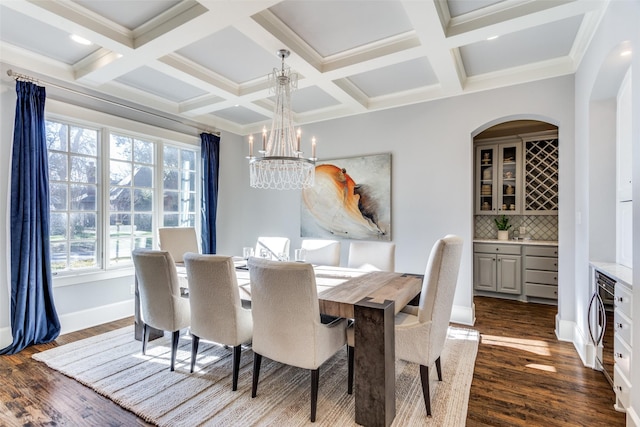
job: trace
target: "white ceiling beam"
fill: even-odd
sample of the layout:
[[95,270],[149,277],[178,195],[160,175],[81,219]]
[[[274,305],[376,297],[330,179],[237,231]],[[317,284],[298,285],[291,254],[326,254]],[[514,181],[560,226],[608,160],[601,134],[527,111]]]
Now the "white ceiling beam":
[[453,95],[461,93],[465,76],[460,63],[456,59],[456,55],[446,43],[446,37],[440,17],[439,11],[435,2],[419,2],[410,0],[402,2],[420,40],[424,54],[428,59],[443,91]]

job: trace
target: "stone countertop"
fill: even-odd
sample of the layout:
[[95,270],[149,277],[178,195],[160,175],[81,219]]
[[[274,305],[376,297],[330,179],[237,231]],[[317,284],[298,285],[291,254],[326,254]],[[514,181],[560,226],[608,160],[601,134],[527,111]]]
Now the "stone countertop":
[[515,240],[511,239],[509,240],[487,239],[474,239],[472,243],[479,243],[502,244],[530,245],[547,246],[558,246],[558,241],[534,240]]
[[625,284],[629,287],[632,287],[632,269],[628,267],[624,266],[620,264],[609,262],[605,262],[591,261],[590,265],[597,270],[615,279],[617,282],[621,282]]

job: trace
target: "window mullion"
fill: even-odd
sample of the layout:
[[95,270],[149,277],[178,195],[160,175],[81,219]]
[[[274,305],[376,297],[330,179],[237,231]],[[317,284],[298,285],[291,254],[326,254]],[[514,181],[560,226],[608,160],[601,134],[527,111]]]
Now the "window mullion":
[[99,163],[101,167],[100,174],[99,190],[101,195],[100,202],[101,207],[98,214],[100,226],[100,239],[101,257],[100,262],[103,269],[108,269],[109,265],[109,253],[108,249],[109,239],[109,205],[110,199],[109,195],[110,189],[109,169],[110,155],[110,146],[109,142],[110,136],[110,132],[108,128],[102,128],[100,134],[100,154],[101,158]]

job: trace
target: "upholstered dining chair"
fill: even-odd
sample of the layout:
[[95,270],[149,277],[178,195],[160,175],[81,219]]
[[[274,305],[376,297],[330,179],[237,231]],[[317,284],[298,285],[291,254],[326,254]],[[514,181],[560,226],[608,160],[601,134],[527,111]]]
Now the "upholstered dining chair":
[[305,250],[305,262],[317,265],[334,266],[340,266],[340,261],[341,245],[340,241],[335,240],[303,239],[300,247]]
[[255,256],[258,257],[260,256],[261,250],[265,250],[269,253],[269,257],[267,259],[275,260],[279,260],[279,256],[284,253],[288,258],[290,247],[290,239],[285,237],[259,237],[256,244],[255,252]]
[[[446,340],[461,259],[463,241],[460,237],[453,235],[447,235],[435,243],[431,250],[424,277],[418,306],[407,306],[395,316],[395,348],[396,358],[421,365],[420,371],[423,394],[427,415],[431,415],[429,380],[429,367],[435,365],[439,381],[442,381],[441,362],[440,356]],[[354,339],[353,328],[349,328],[348,333],[348,350],[351,376],[353,363]],[[349,376],[349,392],[352,388],[353,377]]]
[[163,227],[158,229],[159,247],[162,250],[170,252],[174,260],[174,262],[180,265],[184,263],[183,257],[186,252],[200,253],[196,232],[194,227]]
[[172,341],[170,371],[174,371],[175,362],[180,333],[181,329],[188,328],[190,323],[190,309],[188,300],[180,296],[179,282],[174,261],[169,251],[164,251],[145,249],[137,249],[132,252],[132,257],[139,288],[141,315],[143,324],[142,353],[146,355],[146,347],[149,336],[149,326],[162,330],[172,332]]
[[348,268],[357,268],[366,270],[395,271],[395,243],[389,242],[365,241],[352,241],[349,248],[348,263]]
[[232,390],[236,392],[237,386],[242,344],[250,342],[252,337],[253,325],[251,311],[242,307],[239,292],[235,269],[232,257],[221,255],[203,255],[192,253],[185,253],[184,258],[189,286],[189,302],[191,309],[191,324],[190,329],[192,337],[191,365],[190,372],[194,370],[200,338],[228,346],[233,347]]
[[279,262],[253,257],[248,260],[251,282],[252,311],[254,326],[253,344],[254,358],[252,396],[256,398],[261,362],[263,357],[282,363],[311,371],[311,410],[310,421],[315,422],[319,379],[319,367],[343,347],[346,341],[346,320],[339,319],[329,325],[321,324],[315,276],[311,263]]

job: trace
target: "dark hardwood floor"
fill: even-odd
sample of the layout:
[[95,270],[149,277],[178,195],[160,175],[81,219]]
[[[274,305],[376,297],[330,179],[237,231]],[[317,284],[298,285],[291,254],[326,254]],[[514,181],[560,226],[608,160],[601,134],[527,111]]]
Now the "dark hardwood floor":
[[[583,366],[572,344],[557,341],[554,331],[556,307],[486,298],[475,297],[477,323],[475,326],[482,335],[470,395],[467,426],[625,426],[624,415],[613,410],[614,397],[613,392],[601,373]],[[0,356],[0,426],[147,426],[145,422],[79,383],[64,376],[31,359],[32,354],[63,344],[106,332],[132,323],[133,319],[129,318],[62,336],[53,343],[31,347],[14,356]]]
[[612,427],[625,425],[625,414],[613,410],[614,392],[602,373],[589,368],[584,367],[572,343],[558,341],[554,332],[557,307],[480,297],[475,297],[476,315],[475,328],[480,331],[481,337],[470,394],[467,426],[605,426]]

